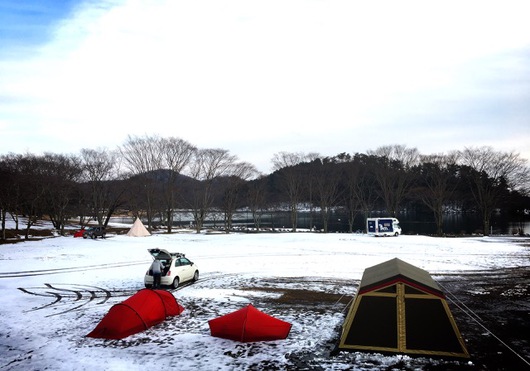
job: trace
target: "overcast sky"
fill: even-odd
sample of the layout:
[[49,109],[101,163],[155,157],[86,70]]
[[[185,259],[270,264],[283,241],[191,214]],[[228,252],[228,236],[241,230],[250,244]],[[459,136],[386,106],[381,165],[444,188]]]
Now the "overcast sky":
[[502,151],[515,151],[530,160],[530,1],[467,1],[241,0],[85,0],[0,0],[0,154],[32,152],[79,153],[80,148],[116,148],[130,135],[155,135],[180,137],[201,148],[222,148],[268,173],[275,152],[317,152],[328,157],[343,152],[354,153],[398,143],[427,154],[487,145]]

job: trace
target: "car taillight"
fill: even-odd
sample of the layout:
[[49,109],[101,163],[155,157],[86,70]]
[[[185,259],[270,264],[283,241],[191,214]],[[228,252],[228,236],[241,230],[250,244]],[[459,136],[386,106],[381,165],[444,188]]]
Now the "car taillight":
[[170,276],[171,275],[171,271],[168,271],[166,274],[166,276]]

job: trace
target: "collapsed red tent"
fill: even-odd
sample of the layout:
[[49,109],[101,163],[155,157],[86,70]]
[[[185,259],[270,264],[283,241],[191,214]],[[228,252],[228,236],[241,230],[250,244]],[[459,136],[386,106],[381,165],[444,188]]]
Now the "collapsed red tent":
[[91,337],[109,339],[121,339],[133,334],[143,331],[150,327],[162,322],[169,316],[179,315],[184,309],[170,292],[163,290],[142,289],[132,296],[124,301],[113,306],[93,331],[86,336]]
[[250,304],[241,309],[223,316],[210,320],[209,325],[212,336],[234,340],[243,342],[264,341],[284,339],[288,336],[292,325],[289,323],[275,318],[260,311]]

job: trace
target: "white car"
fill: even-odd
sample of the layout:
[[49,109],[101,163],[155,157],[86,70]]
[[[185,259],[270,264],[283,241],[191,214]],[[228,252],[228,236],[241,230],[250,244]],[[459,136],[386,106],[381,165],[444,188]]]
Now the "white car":
[[[171,253],[163,249],[159,249],[148,249],[149,253],[153,256],[154,259],[160,260],[164,268],[163,269],[161,277],[161,286],[170,286],[176,289],[181,283],[189,281],[197,281],[199,278],[199,271],[198,266],[187,258],[181,253]],[[152,288],[154,279],[150,267],[145,274],[144,283],[146,288]]]

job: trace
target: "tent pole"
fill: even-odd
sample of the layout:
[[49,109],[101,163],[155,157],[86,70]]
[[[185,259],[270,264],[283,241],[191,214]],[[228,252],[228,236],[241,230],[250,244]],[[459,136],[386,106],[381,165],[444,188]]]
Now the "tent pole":
[[397,283],[397,294],[396,298],[397,312],[398,347],[397,347],[399,352],[406,352],[406,335],[405,302],[405,289],[403,283]]

